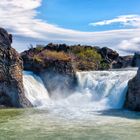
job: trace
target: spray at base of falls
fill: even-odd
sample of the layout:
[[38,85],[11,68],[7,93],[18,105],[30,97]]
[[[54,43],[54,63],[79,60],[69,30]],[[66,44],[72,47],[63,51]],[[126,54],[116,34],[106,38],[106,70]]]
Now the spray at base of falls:
[[[34,106],[41,106],[46,107],[51,109],[56,108],[66,108],[75,111],[78,109],[83,110],[99,110],[114,109],[118,109],[122,108],[124,102],[127,89],[127,85],[128,81],[134,77],[136,73],[137,69],[123,69],[125,70],[113,71],[97,71],[81,72],[77,72],[78,86],[74,93],[70,95],[66,98],[64,99],[54,100],[49,98],[49,94],[42,81],[39,76],[37,76],[31,72],[24,72],[23,80],[24,82],[25,94],[26,96]],[[61,96],[61,93],[56,93],[56,95],[60,94]]]

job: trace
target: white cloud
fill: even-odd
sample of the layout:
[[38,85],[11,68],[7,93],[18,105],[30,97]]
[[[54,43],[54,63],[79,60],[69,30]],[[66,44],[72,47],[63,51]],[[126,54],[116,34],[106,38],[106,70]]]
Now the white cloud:
[[[133,40],[133,38],[137,38],[140,37],[140,28],[134,29],[115,30],[111,31],[97,32],[84,32],[73,30],[61,28],[59,26],[50,24],[45,21],[42,20],[37,18],[36,17],[38,13],[36,9],[42,4],[42,0],[1,0],[0,3],[0,26],[5,28],[9,30],[13,35],[14,33],[14,42],[13,46],[20,51],[26,49],[31,43],[35,44],[36,43],[47,43],[52,41],[58,43],[68,43],[70,44],[75,43],[87,44],[103,46],[107,46],[113,49],[119,50],[123,49],[120,46],[122,43],[124,47],[123,41]],[[135,44],[133,41],[134,44],[132,48],[130,45],[128,45],[127,49],[131,48],[133,49]]]
[[118,48],[122,51],[130,53],[136,52],[140,52],[140,37],[136,38],[133,38],[129,40],[123,40],[118,46]]
[[123,16],[119,16],[110,20],[105,20],[97,22],[91,23],[88,25],[97,26],[101,26],[108,25],[116,23],[119,23],[125,26],[140,27],[140,15],[121,15]]

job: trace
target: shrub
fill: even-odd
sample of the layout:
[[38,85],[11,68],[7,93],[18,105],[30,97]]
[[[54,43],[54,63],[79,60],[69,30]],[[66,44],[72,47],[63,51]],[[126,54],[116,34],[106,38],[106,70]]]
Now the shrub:
[[106,70],[110,68],[109,64],[105,62],[102,61],[100,64],[100,69],[102,70]]
[[50,59],[60,60],[65,61],[70,61],[71,59],[71,57],[69,55],[62,51],[62,52],[53,51],[47,50],[43,51],[40,55],[44,58],[46,58],[46,57]]
[[69,61],[71,59],[69,55],[63,52],[51,51],[46,51],[46,56],[50,58],[53,58],[59,60]]
[[44,46],[42,45],[37,45],[35,49],[37,49],[35,50],[39,52],[43,50]]
[[[94,49],[92,48],[80,48],[78,47],[73,50],[73,51],[75,54],[78,60],[78,62],[79,60],[82,66],[82,64],[86,66],[85,67],[87,66],[93,68],[94,66],[96,70],[99,66],[102,59],[101,55]],[[90,66],[91,65],[93,66]]]
[[38,55],[34,55],[33,60],[34,61],[38,63],[44,62],[43,61]]

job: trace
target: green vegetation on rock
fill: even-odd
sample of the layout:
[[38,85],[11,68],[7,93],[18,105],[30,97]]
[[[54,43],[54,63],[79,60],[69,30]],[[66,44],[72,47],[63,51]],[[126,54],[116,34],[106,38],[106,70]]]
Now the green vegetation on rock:
[[61,66],[61,63],[71,63],[71,64],[75,70],[86,70],[84,71],[93,70],[105,70],[110,68],[110,62],[114,60],[113,58],[117,59],[118,55],[115,51],[112,50],[107,48],[101,49],[99,47],[95,47],[83,45],[77,45],[69,46],[65,44],[53,44],[51,43],[45,46],[41,45],[38,45],[34,48],[29,49],[29,50],[22,53],[21,55],[23,59],[25,70],[27,64],[27,70],[29,69],[29,65],[33,65],[35,69],[37,67],[43,66],[43,68],[46,68],[53,65],[53,61],[54,62],[55,66],[58,61]]
[[72,49],[72,53],[76,56],[76,61],[75,61],[77,65],[76,64],[77,68],[77,69],[82,70],[95,70],[99,68],[100,66],[100,65],[102,58],[100,54],[93,48],[78,46],[79,47],[74,47],[76,48]]

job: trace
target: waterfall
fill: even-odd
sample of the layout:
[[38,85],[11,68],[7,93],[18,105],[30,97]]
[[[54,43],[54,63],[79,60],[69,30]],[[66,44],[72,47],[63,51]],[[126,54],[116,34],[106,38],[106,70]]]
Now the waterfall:
[[[60,100],[49,99],[49,95],[41,79],[37,76],[31,72],[24,72],[23,80],[24,82],[25,94],[26,96],[34,106],[43,106],[56,108],[66,108],[64,107],[73,108],[79,108],[80,106],[80,110],[88,110],[86,109],[93,110],[100,110],[113,109],[117,109],[122,108],[124,102],[127,89],[127,85],[128,81],[134,77],[136,73],[137,69],[121,69],[123,70],[98,71],[78,72],[76,73],[78,81],[78,85],[77,88],[74,93],[69,95],[67,98],[59,99]],[[57,95],[62,93],[60,92],[61,93],[56,93]]]
[[93,108],[96,109],[117,109],[122,108],[125,98],[127,90],[127,85],[129,80],[133,78],[136,74],[136,69],[121,69],[123,70],[113,71],[100,71],[82,72],[78,72],[77,74],[79,85],[79,91],[83,94],[85,94],[85,99],[87,95],[88,96],[90,101],[93,103]]
[[49,98],[48,92],[39,76],[36,75],[31,72],[24,71],[23,76],[23,81],[25,93],[26,98],[31,102],[33,106],[45,106],[46,102],[50,99]]

